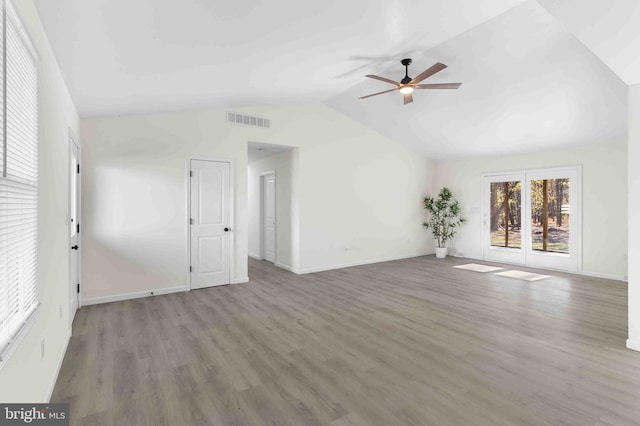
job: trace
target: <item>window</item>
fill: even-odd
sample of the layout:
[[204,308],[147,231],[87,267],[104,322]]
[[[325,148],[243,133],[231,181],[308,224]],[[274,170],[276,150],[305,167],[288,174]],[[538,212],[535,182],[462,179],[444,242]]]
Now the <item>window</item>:
[[38,173],[37,70],[37,56],[17,14],[8,0],[0,0],[1,6],[0,15],[0,176],[0,365],[4,362],[22,334],[38,306],[37,271],[37,195]]

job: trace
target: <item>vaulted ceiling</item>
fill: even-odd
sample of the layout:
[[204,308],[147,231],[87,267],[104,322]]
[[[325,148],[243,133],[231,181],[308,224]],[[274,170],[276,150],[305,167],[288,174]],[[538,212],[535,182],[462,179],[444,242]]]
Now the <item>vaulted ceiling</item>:
[[[385,135],[434,160],[441,161],[470,156],[489,156],[584,144],[625,141],[627,124],[626,85],[601,61],[534,0],[515,7],[501,15],[427,50],[411,66],[417,72],[440,60],[450,66],[427,81],[432,83],[447,82],[463,82],[458,90],[424,90],[414,92],[414,104],[403,105],[400,93],[391,93],[363,100],[355,100],[358,96],[386,89],[386,84],[374,80],[361,82],[328,101],[329,105]],[[383,76],[401,78],[404,70],[398,63]]]
[[[292,0],[215,2],[210,0],[34,0],[72,95],[81,116],[145,113],[198,108],[234,108],[245,106],[323,102],[417,152],[436,160],[581,144],[626,140],[626,84],[637,83],[640,75],[640,37],[634,29],[640,26],[640,14],[634,0],[592,0],[587,7],[581,0],[391,0],[371,2],[366,0],[309,2]],[[415,103],[403,106],[398,92],[358,101],[359,96],[387,89],[384,83],[363,78],[371,72],[398,80],[404,75],[399,59],[413,57],[410,74],[416,74],[438,61],[450,66],[427,82],[461,81],[464,85],[457,91],[422,91],[415,94]]]

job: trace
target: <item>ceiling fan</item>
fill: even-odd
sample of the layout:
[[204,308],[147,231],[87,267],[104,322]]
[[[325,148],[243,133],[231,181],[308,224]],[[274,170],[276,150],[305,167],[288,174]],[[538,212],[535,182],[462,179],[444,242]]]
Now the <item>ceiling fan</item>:
[[367,77],[389,83],[397,86],[396,88],[376,93],[358,98],[363,99],[378,95],[395,91],[400,91],[404,97],[404,105],[413,102],[413,96],[412,94],[415,89],[458,89],[462,83],[419,84],[417,84],[447,67],[447,66],[441,63],[437,63],[432,66],[417,76],[412,79],[408,75],[408,66],[413,62],[409,57],[401,60],[402,65],[405,66],[405,76],[399,83],[387,78],[374,75],[365,75]]

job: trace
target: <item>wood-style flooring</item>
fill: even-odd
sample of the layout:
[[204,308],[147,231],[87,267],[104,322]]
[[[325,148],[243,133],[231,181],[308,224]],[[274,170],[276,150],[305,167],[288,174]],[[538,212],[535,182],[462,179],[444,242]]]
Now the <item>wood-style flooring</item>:
[[627,289],[623,282],[556,273],[549,279],[531,282],[451,268],[468,260],[428,256],[299,276],[262,262],[249,260],[250,283],[85,307],[78,312],[69,346],[51,402],[70,402],[71,425],[329,425],[336,426],[359,425],[640,425],[640,354],[624,348],[627,335]]

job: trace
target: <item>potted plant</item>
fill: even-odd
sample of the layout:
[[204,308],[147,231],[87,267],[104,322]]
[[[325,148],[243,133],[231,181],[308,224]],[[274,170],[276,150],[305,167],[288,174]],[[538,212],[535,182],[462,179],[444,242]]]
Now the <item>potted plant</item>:
[[429,213],[429,221],[423,223],[424,228],[431,229],[433,237],[437,241],[436,254],[436,258],[445,258],[447,253],[446,244],[448,240],[452,239],[457,231],[457,227],[466,222],[466,218],[463,218],[459,201],[455,200],[449,188],[443,187],[435,198],[427,195],[424,200],[424,207]]

